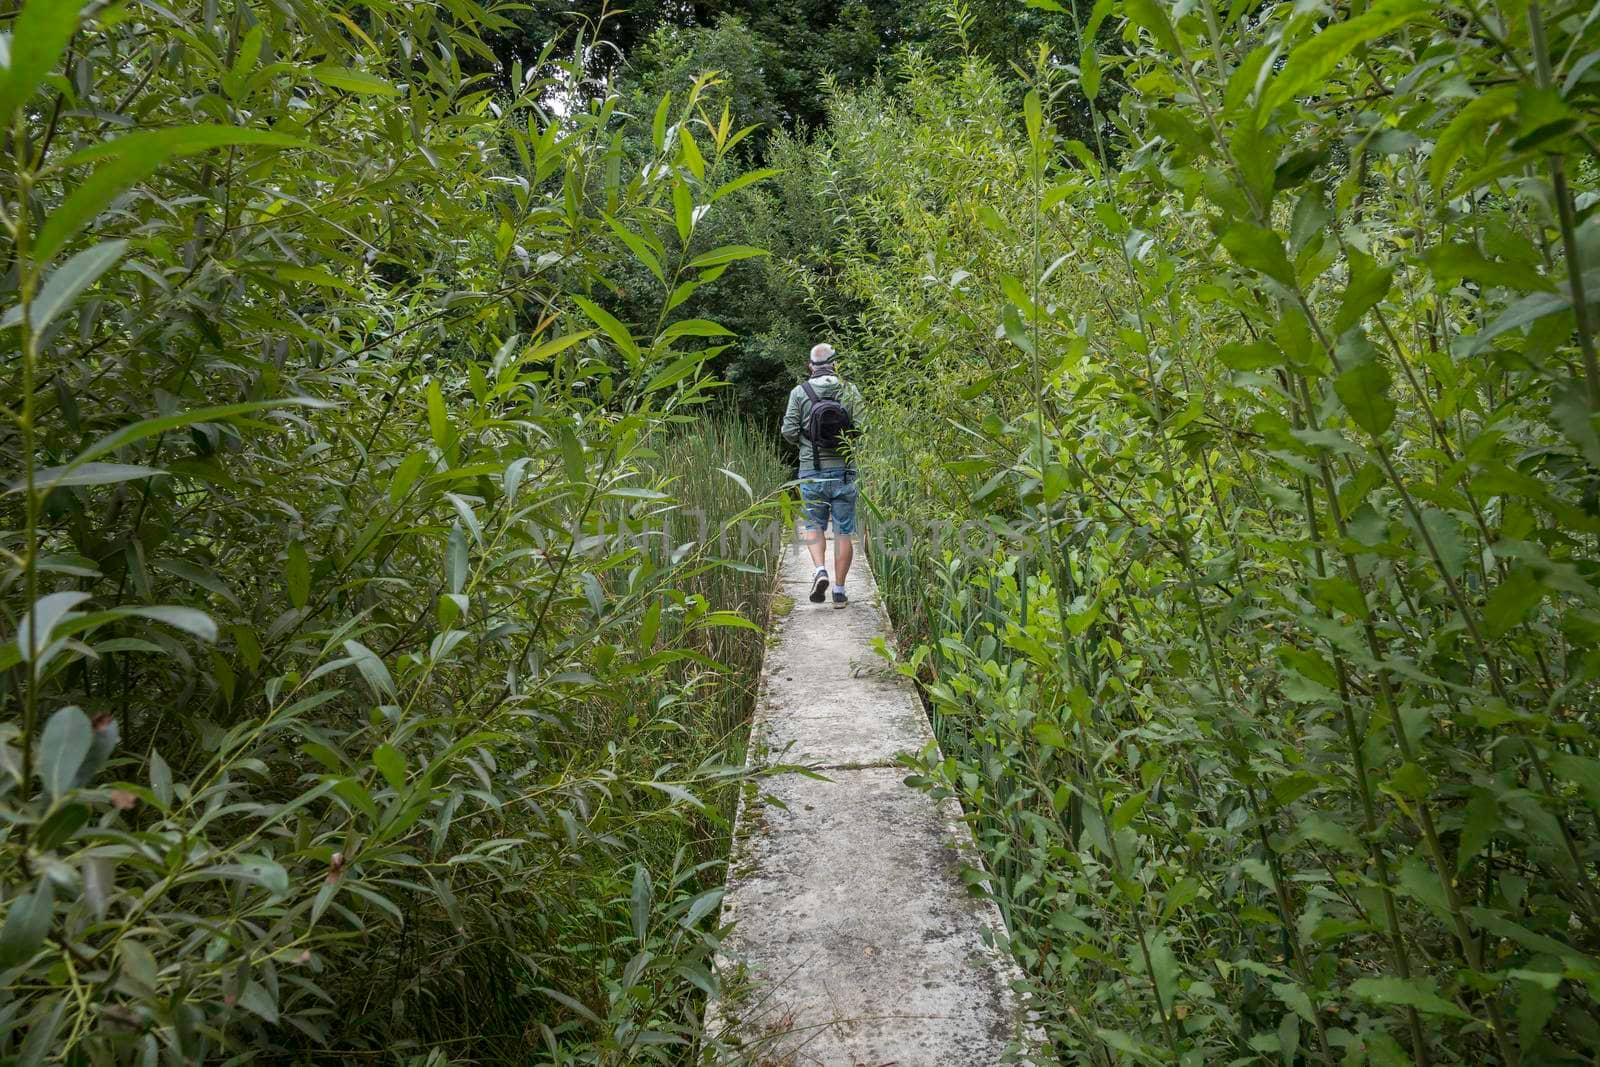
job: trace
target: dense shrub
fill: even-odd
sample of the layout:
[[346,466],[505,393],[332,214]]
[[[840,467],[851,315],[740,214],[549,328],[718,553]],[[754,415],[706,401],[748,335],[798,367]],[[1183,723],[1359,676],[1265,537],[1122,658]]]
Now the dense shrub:
[[[4,123],[4,462],[0,758],[0,1053],[23,1063],[193,1063],[211,1059],[628,1063],[685,1057],[696,1038],[741,742],[746,693],[722,666],[759,657],[765,549],[724,564],[707,542],[686,546],[624,534],[681,505],[705,507],[713,523],[766,507],[782,476],[764,439],[728,428],[715,463],[676,439],[709,395],[702,367],[722,327],[674,314],[685,297],[755,250],[710,248],[700,229],[736,131],[699,105],[703,82],[633,119],[608,95],[559,117],[537,106],[548,88],[571,101],[579,66],[545,53],[503,72],[478,34],[505,29],[504,11],[472,3],[109,5],[33,0],[12,17],[0,102]],[[605,311],[612,267],[637,260],[652,274],[648,317],[624,324]]]
[[[990,859],[1017,953],[1036,980],[1050,1033],[1067,1062],[1578,1063],[1600,1042],[1596,699],[1600,367],[1595,364],[1595,23],[1585,6],[1535,3],[1183,4],[1097,4],[1094,19],[1121,17],[1126,56],[1041,58],[1017,110],[1006,78],[984,63],[913,63],[893,90],[837,96],[827,137],[833,172],[850,176],[841,263],[873,410],[862,461],[877,520],[904,519],[919,536],[910,558],[875,547],[880,576],[904,633],[903,668],[924,678],[944,749],[915,761],[913,782],[961,798]],[[1096,100],[1101,66],[1114,62],[1127,86],[1104,144],[1063,141],[1048,118],[1068,100]],[[1034,544],[977,552],[932,542],[926,520],[1021,525]]]

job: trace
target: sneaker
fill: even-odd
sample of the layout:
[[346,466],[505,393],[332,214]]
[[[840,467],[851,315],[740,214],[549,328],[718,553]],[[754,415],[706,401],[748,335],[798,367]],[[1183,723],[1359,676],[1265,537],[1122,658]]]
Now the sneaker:
[[837,609],[842,609],[847,607],[849,602],[846,593],[841,589],[832,592],[833,607]]
[[830,584],[828,574],[824,571],[820,571],[814,576],[812,589],[808,599],[814,603],[823,603]]

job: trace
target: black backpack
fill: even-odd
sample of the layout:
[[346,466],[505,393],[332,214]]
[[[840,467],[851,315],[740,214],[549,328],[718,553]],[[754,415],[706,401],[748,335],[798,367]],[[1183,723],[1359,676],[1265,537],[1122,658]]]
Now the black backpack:
[[853,419],[848,409],[834,398],[820,396],[808,381],[801,384],[812,405],[804,435],[815,446],[838,452],[848,440],[854,429]]

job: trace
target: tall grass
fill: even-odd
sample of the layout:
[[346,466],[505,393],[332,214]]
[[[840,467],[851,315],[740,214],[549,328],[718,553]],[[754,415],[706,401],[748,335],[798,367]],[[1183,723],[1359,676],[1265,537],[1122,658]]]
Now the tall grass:
[[[766,627],[771,576],[779,562],[767,533],[773,523],[784,529],[779,488],[790,478],[773,437],[746,419],[731,415],[718,415],[663,437],[654,468],[676,503],[666,527],[673,536],[654,540],[658,563],[665,565],[671,554],[699,536],[702,518],[708,541],[700,549],[707,555],[733,559],[735,565],[702,569],[681,586],[686,592],[704,597],[716,610],[738,611],[763,631]],[[699,652],[730,669],[701,675],[696,692],[707,734],[724,739],[731,755],[742,758],[743,735],[755,693],[764,646],[762,634],[736,626],[702,630]],[[778,504],[749,526],[762,532],[760,538],[747,538],[731,523],[759,499]]]
[[[786,477],[772,439],[743,421],[719,416],[661,431],[642,454],[639,487],[662,495],[639,511],[629,531],[608,522],[608,540],[591,548],[597,554],[638,549],[652,568],[680,567],[677,591],[690,601],[699,596],[707,612],[738,612],[750,625],[686,626],[682,615],[661,624],[652,645],[679,659],[663,678],[667,686],[636,701],[595,701],[572,711],[560,740],[563,777],[617,781],[605,820],[559,856],[558,892],[547,881],[538,900],[507,898],[499,938],[485,943],[454,983],[441,984],[434,1007],[437,1034],[458,1033],[465,1020],[477,1026],[480,1037],[468,1045],[476,1063],[524,1062],[537,1045],[540,1063],[634,1063],[642,1053],[628,1043],[640,1033],[621,1010],[617,1027],[597,1009],[630,994],[624,976],[642,951],[680,953],[677,982],[655,982],[655,1026],[660,1034],[693,1035],[712,979],[699,960],[712,943],[689,931],[680,932],[692,945],[661,945],[658,932],[639,937],[635,907],[642,897],[639,869],[648,871],[649,895],[680,918],[697,901],[721,893],[729,848],[776,558],[766,547],[729,540],[730,557],[717,558],[716,543],[692,544],[701,512],[712,535],[756,503],[773,500]],[[677,777],[675,766],[697,781],[694,806],[664,807],[625,781]],[[670,1062],[687,1062],[691,1045],[663,1053]],[[517,1019],[540,1019],[525,1031]]]

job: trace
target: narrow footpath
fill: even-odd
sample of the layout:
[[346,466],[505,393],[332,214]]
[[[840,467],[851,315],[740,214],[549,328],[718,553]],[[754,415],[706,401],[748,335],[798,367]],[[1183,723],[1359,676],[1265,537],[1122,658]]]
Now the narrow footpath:
[[845,611],[807,601],[812,566],[803,546],[794,542],[785,554],[779,590],[793,609],[774,612],[753,735],[752,760],[812,766],[828,780],[792,773],[766,778],[740,808],[723,921],[737,924],[719,960],[728,1000],[710,1007],[708,1022],[716,1030],[731,1028],[763,1067],[985,1067],[1014,1061],[1024,1012],[1012,985],[1022,977],[1009,955],[985,943],[985,930],[1003,932],[998,908],[968,892],[960,868],[978,862],[956,800],[938,801],[904,784],[896,753],[919,750],[933,738],[915,689],[885,666],[870,642],[886,633],[885,620],[865,553],[859,549],[847,582],[852,603]]

